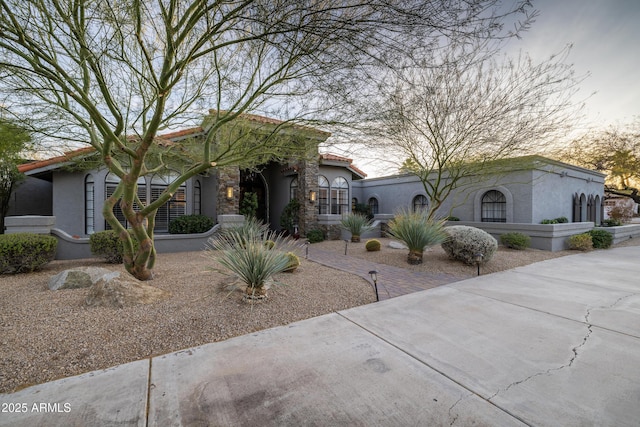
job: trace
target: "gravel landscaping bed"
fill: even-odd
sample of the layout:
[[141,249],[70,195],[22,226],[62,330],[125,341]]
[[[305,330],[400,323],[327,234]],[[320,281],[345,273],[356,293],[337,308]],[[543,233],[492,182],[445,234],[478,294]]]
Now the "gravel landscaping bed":
[[[227,277],[210,269],[217,264],[202,252],[159,254],[151,285],[170,292],[171,298],[158,303],[121,308],[87,307],[84,303],[88,289],[50,291],[46,286],[50,277],[65,269],[80,266],[97,266],[124,272],[123,266],[106,264],[97,259],[52,262],[36,273],[0,276],[0,393],[11,392],[24,387],[200,345],[353,307],[374,302],[375,296],[371,285],[364,279],[301,259],[301,265],[294,273],[281,273],[275,280],[284,283],[269,290],[269,297],[264,303],[250,304],[243,301],[241,292],[230,292],[221,285]],[[417,266],[406,265],[406,250],[388,248],[388,239],[381,239],[384,248],[379,252],[366,252],[363,243],[348,245],[348,256],[364,258],[375,262],[424,271],[445,272],[463,278],[475,275],[475,268],[449,260],[438,246],[425,253],[424,264]],[[483,268],[484,274],[576,252],[565,251],[553,253],[533,250],[518,251],[501,248],[490,263]],[[345,243],[341,241],[327,241],[312,246],[344,254]]]

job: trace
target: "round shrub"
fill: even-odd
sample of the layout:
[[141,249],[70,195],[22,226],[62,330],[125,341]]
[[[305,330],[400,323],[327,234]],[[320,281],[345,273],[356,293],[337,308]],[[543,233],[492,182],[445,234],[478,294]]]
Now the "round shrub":
[[324,241],[324,235],[321,229],[312,229],[307,232],[306,236],[309,242],[311,243],[315,243]]
[[295,271],[300,264],[300,261],[297,255],[292,252],[287,252],[286,254],[287,256],[289,261],[284,271],[287,272],[291,272]]
[[[107,263],[120,264],[123,262],[123,245],[117,234],[114,230],[107,230],[91,234],[89,240],[91,253],[96,256],[104,258]],[[133,238],[134,250],[138,249],[137,239]]]
[[474,227],[466,226],[455,226],[445,227],[445,230],[450,237],[440,245],[450,258],[458,260],[470,265],[475,264],[476,254],[481,253],[483,256],[483,263],[490,261],[497,249],[498,245],[497,240],[483,230]]
[[58,240],[52,236],[29,233],[16,233],[10,234],[0,235],[0,274],[6,274],[25,273],[37,270],[55,258]]
[[210,230],[214,225],[214,221],[209,217],[202,215],[184,215],[186,216],[181,216],[174,219],[169,223],[169,234],[187,234],[204,233]]
[[371,239],[366,242],[365,247],[367,251],[380,251],[381,247],[381,242],[375,239]]
[[569,249],[573,250],[588,251],[593,249],[593,244],[591,235],[588,233],[583,233],[581,234],[573,235],[568,238],[568,245]]
[[595,229],[588,232],[591,236],[594,248],[599,249],[607,249],[612,245],[613,241],[613,236],[610,232],[603,230],[595,230]]
[[530,237],[522,233],[514,232],[510,233],[505,233],[500,236],[500,242],[504,245],[509,248],[520,250],[524,250],[530,246],[531,241]]

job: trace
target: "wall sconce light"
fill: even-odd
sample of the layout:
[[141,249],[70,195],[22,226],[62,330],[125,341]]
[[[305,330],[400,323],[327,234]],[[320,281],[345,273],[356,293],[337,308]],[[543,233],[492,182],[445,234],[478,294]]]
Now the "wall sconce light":
[[229,199],[233,199],[234,197],[234,190],[233,186],[227,186],[226,189],[226,198]]
[[313,203],[316,201],[317,195],[316,191],[312,190],[310,190],[309,193],[309,200],[312,204]]
[[379,298],[377,284],[377,271],[375,270],[371,270],[373,271],[369,271],[369,273],[373,282],[376,296],[376,301],[379,301]]

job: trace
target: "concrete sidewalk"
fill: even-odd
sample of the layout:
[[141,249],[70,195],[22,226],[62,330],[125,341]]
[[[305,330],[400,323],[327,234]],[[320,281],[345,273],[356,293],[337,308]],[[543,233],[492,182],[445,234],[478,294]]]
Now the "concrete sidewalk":
[[0,425],[23,426],[101,426],[110,425],[189,426],[378,425],[382,426],[441,425],[637,426],[640,415],[640,247],[626,247],[565,257],[476,278],[224,341],[33,387],[11,394],[0,395]]

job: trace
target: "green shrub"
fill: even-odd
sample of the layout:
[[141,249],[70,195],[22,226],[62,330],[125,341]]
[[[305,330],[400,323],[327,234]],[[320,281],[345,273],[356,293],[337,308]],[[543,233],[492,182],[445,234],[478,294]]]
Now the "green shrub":
[[525,249],[529,247],[531,242],[531,238],[525,234],[516,232],[509,233],[501,234],[500,239],[501,243],[506,246],[513,249],[521,250]]
[[209,217],[202,215],[186,215],[173,219],[169,224],[169,234],[187,234],[204,233],[210,230],[214,225],[214,221]]
[[602,221],[602,226],[607,227],[611,227],[620,226],[622,225],[622,221],[617,219],[611,218],[610,218]]
[[[114,230],[108,230],[106,231],[102,231],[91,234],[89,240],[91,253],[96,256],[104,258],[107,263],[120,264],[123,262],[123,245],[117,234]],[[134,250],[137,250],[139,246],[136,239],[132,237],[134,245]]]
[[389,228],[388,233],[392,236],[404,242],[409,249],[409,253],[407,257],[407,262],[414,265],[422,263],[424,248],[441,243],[447,239],[447,234],[444,230],[444,224],[445,220],[437,220],[429,219],[427,211],[423,210],[413,212],[405,209],[396,214],[393,220],[388,223]]
[[299,258],[295,253],[291,252],[287,252],[286,255],[288,258],[288,263],[284,271],[287,272],[291,272],[295,271],[300,264],[300,262]]
[[450,258],[458,260],[470,265],[476,264],[476,254],[482,254],[482,263],[490,261],[497,249],[498,245],[497,240],[483,230],[474,227],[466,226],[449,226],[444,229],[450,237],[441,245]]
[[545,219],[541,221],[541,224],[556,224],[558,223],[557,219]]
[[592,239],[593,247],[597,249],[607,249],[612,245],[613,241],[613,236],[610,232],[603,230],[595,230],[595,229],[588,232]]
[[55,258],[58,240],[52,236],[42,235],[30,233],[0,234],[0,274],[10,274],[31,272],[37,270]]
[[460,219],[458,217],[454,216],[449,216],[444,219],[447,221],[460,221]]
[[240,206],[239,213],[247,217],[255,217],[259,206],[257,194],[253,192],[245,192],[241,201]]
[[366,242],[365,247],[367,251],[380,251],[381,249],[381,244],[379,240],[375,239],[371,239]]
[[573,235],[568,238],[568,243],[569,249],[573,250],[588,251],[593,249],[593,244],[591,235],[588,233],[583,233],[581,234]]
[[351,234],[351,242],[359,242],[361,234],[372,229],[372,225],[371,221],[365,216],[361,214],[355,213],[350,213],[343,215],[340,222],[343,229],[349,231]]
[[556,222],[559,223],[568,223],[569,221],[567,217],[562,216],[555,219]]
[[322,230],[318,229],[312,229],[307,232],[306,236],[309,242],[309,243],[313,243],[322,242],[324,239],[324,235]]
[[296,199],[291,199],[289,203],[284,208],[280,218],[280,224],[289,234],[293,235],[295,231],[295,226],[299,224],[299,219],[301,207],[300,202]]

